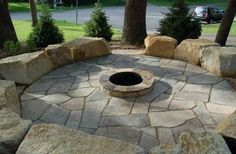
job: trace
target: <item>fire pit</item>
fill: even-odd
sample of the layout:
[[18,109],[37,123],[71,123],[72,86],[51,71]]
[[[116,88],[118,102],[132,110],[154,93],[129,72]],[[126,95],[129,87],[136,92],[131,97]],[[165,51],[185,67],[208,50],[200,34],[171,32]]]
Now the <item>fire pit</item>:
[[153,86],[154,78],[153,74],[148,71],[135,69],[129,68],[125,68],[127,69],[121,69],[113,70],[105,74],[100,77],[100,82],[102,89],[106,91],[109,95],[117,97],[135,97],[144,95],[151,91]]

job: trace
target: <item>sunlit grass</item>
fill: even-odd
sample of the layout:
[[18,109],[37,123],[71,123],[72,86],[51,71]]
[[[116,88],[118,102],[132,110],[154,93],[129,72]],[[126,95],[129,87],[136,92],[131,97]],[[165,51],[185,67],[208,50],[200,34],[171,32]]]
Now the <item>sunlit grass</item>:
[[[55,23],[59,28],[63,32],[64,36],[66,42],[76,38],[82,37],[85,35],[84,30],[84,25],[77,25],[73,23],[64,21],[55,21]],[[21,41],[25,41],[27,38],[30,32],[32,31],[31,22],[30,20],[14,20],[13,23],[19,40]],[[121,37],[121,31],[113,28],[114,36],[113,34],[113,39],[116,39]]]

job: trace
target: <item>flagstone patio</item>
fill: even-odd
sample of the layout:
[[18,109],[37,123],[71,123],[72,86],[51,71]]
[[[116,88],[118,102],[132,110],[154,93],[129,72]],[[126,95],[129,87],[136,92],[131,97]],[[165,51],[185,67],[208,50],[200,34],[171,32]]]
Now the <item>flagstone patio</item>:
[[[123,140],[135,144],[139,145],[148,151],[157,144],[175,143],[182,132],[199,129],[203,130],[208,129],[214,129],[217,124],[236,109],[236,93],[230,86],[227,81],[208,72],[197,66],[185,62],[155,57],[151,57],[138,54],[130,54],[126,51],[114,51],[112,55],[75,63],[55,70],[44,76],[27,88],[21,96],[23,118],[33,120],[34,124],[41,123],[53,123],[65,126],[69,128],[76,129],[89,133]],[[135,98],[117,98],[106,95],[100,88],[99,77],[107,72],[119,68],[136,68],[151,71],[155,77],[155,84],[152,91],[143,96]]]

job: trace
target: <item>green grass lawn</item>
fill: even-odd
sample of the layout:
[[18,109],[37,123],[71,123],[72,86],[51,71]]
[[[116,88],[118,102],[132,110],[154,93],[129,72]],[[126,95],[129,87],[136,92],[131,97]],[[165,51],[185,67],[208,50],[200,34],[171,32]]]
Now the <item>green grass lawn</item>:
[[[84,31],[83,26],[85,25],[77,25],[73,23],[62,21],[55,21],[56,24],[59,28],[64,33],[64,37],[66,42],[71,40],[77,38],[84,36]],[[32,29],[31,25],[31,21],[29,20],[14,20],[13,23],[19,40],[21,41],[25,41],[27,38]],[[121,31],[117,29],[113,29],[114,35],[113,34],[113,39],[119,39],[121,36]]]
[[[203,29],[202,33],[205,34],[216,34],[218,30],[220,24],[218,23],[219,24],[214,24],[206,25],[202,24],[202,29]],[[230,33],[229,35],[234,36],[236,36],[236,22],[233,22]]]

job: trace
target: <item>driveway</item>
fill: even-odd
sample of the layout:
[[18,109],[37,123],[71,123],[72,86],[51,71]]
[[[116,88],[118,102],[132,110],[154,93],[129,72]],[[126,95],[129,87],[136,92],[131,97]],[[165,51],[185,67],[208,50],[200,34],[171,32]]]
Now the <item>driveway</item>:
[[[164,18],[162,12],[167,12],[167,7],[161,7],[152,5],[148,5],[147,10],[147,30],[151,32],[154,32],[157,27],[158,27],[160,19]],[[123,25],[124,15],[124,6],[117,6],[113,7],[105,7],[104,9],[106,13],[109,18],[109,21],[112,26],[116,28],[122,29]],[[68,10],[70,11],[57,12],[53,12],[53,18],[57,20],[64,20],[72,22],[75,22],[76,20],[76,10]],[[78,14],[78,20],[79,24],[82,24],[89,20],[91,11],[92,11],[92,8],[88,8],[84,9],[79,9]],[[11,15],[12,19],[16,19],[20,20],[25,19],[31,19],[30,13],[28,12],[24,13],[12,13]]]

